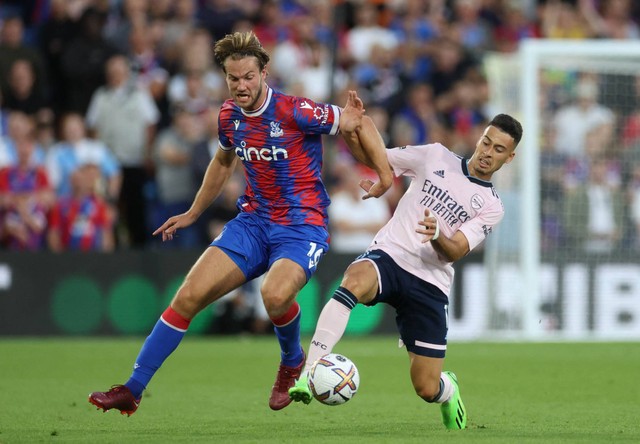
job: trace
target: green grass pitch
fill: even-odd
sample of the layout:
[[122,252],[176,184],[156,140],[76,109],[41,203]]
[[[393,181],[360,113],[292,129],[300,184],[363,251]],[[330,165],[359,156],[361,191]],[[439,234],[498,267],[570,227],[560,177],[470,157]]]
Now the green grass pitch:
[[331,407],[314,402],[307,406],[296,403],[277,413],[266,405],[278,362],[277,340],[273,337],[187,337],[156,375],[136,414],[129,418],[114,411],[103,413],[87,402],[88,393],[126,380],[143,338],[113,339],[0,339],[0,443],[56,442],[61,443],[329,443],[460,443],[584,443],[640,442],[640,343],[451,343],[445,367],[457,373],[469,415],[467,431],[446,431],[441,424],[439,408],[421,401],[414,393],[409,380],[406,350],[397,348],[395,337],[345,337],[334,350],[353,358],[361,374],[361,387],[355,398],[346,405]]

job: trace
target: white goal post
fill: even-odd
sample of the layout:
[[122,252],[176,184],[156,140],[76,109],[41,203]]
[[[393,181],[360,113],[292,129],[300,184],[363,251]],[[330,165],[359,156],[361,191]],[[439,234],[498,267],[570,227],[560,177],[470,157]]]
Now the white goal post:
[[[484,336],[534,340],[567,339],[640,339],[640,279],[635,276],[640,261],[615,260],[615,254],[600,263],[579,266],[584,258],[579,251],[559,251],[551,260],[543,258],[541,242],[541,192],[541,158],[543,133],[548,130],[548,110],[541,109],[541,94],[545,93],[541,73],[559,72],[568,78],[575,73],[592,72],[604,76],[640,77],[640,43],[636,41],[606,40],[554,40],[533,39],[523,41],[517,55],[489,54],[484,62],[491,93],[491,111],[511,113],[523,123],[524,133],[514,162],[494,176],[497,190],[505,202],[506,217],[486,246],[485,263],[488,309],[484,310],[485,320]],[[607,306],[608,293],[619,287],[623,289],[624,297],[611,296],[613,309]],[[545,304],[552,307],[550,316],[541,309]],[[617,85],[609,86],[613,94],[619,94]]]

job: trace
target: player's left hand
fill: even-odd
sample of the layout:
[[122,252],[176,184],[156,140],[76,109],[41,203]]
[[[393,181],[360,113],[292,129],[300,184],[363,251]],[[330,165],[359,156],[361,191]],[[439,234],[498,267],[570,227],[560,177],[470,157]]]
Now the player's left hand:
[[421,226],[414,231],[425,236],[421,242],[424,243],[435,240],[439,237],[440,231],[439,227],[439,223],[436,217],[431,215],[430,211],[427,207],[424,212],[424,219],[419,221],[417,224]]

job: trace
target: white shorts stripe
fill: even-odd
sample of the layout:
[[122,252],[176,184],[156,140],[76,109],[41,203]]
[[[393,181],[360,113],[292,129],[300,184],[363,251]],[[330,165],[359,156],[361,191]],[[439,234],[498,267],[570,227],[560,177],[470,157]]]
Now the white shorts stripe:
[[439,350],[446,350],[446,345],[443,345],[428,343],[416,340],[414,345],[417,346],[430,349]]
[[377,265],[376,262],[371,259],[365,257],[365,258],[358,259],[354,261],[354,263],[362,261],[369,261],[374,267],[376,271],[378,279],[378,286],[379,286],[378,290],[378,294],[381,294],[383,290],[382,285],[381,275]]

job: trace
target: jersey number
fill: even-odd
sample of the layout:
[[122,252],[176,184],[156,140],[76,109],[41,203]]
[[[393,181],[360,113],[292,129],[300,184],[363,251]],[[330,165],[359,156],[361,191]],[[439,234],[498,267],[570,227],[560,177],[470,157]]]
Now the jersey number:
[[307,255],[309,258],[309,269],[315,268],[318,265],[319,261],[323,254],[323,249],[321,248],[317,248],[317,244],[313,242],[310,242],[310,249]]

